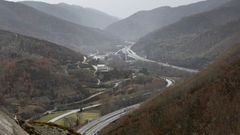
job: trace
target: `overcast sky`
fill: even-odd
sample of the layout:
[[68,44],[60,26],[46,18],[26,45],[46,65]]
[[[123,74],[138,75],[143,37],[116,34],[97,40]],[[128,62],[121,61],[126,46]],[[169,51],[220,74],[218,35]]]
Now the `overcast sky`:
[[[166,5],[170,6],[174,6],[183,5],[199,1],[203,1],[201,0],[37,0],[39,1],[43,1],[49,3],[58,3],[62,2],[70,4],[74,4],[79,5],[84,7],[88,7],[100,10],[112,15],[122,18],[126,17],[140,10],[147,10],[162,6],[166,6]],[[23,1],[21,0],[9,0],[12,1]]]

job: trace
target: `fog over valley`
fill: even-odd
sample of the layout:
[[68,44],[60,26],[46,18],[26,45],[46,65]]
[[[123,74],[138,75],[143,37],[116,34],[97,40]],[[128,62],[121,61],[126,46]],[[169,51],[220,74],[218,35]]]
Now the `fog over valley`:
[[[202,0],[41,0],[41,1],[49,3],[55,3],[53,4],[60,3],[64,3],[73,4],[81,6],[86,7],[97,9],[101,11],[105,12],[111,15],[115,16],[119,18],[124,18],[138,11],[143,10],[148,10],[162,6],[176,6],[183,5],[200,1],[204,1]],[[8,0],[11,1],[24,1],[22,0]],[[35,0],[33,1],[37,1],[39,0]]]
[[204,135],[240,135],[240,22],[240,0],[234,0],[88,0],[0,0],[0,135]]

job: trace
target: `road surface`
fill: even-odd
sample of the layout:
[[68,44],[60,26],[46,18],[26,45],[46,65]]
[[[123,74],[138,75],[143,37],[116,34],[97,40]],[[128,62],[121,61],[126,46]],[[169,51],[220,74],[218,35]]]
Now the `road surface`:
[[54,118],[48,121],[48,123],[53,123],[63,118],[72,114],[77,113],[81,111],[86,110],[97,107],[101,106],[101,104],[97,104],[89,106],[79,109],[72,110],[68,112]]
[[92,65],[92,66],[95,71],[94,72],[94,76],[96,76],[96,74],[98,71],[98,67],[94,65]]
[[137,105],[130,106],[119,110],[112,113],[106,115],[102,117],[87,124],[78,130],[77,132],[84,135],[94,135],[96,134],[102,129],[114,121],[118,119],[129,112],[138,108],[139,108],[140,104],[135,104]]
[[[97,74],[96,74],[98,71],[98,67],[96,65],[92,65],[92,66],[95,71],[94,70],[94,75],[96,78]],[[99,86],[101,84],[101,80],[99,79],[97,79],[97,85]]]
[[[129,112],[138,108],[139,108],[140,104],[135,104],[137,105],[130,106],[119,110],[112,113],[106,115],[102,117],[87,124],[77,131],[77,132],[82,134],[85,135],[94,135],[96,134],[108,125],[114,121],[120,118]],[[169,79],[165,77],[162,78],[167,82],[166,88],[171,87],[173,84],[174,86],[175,81],[171,79]]]
[[[129,112],[138,108],[139,108],[140,104],[135,104],[137,105],[130,106],[119,110],[106,115],[87,124],[78,130],[77,132],[84,135],[95,135],[109,124],[125,115]],[[136,53],[131,50],[131,46],[128,46],[120,50],[113,54],[116,54],[120,52],[121,52],[127,55],[129,55],[127,56],[135,59],[147,62],[151,62],[159,64],[159,65],[172,68],[189,72],[191,72],[195,73],[199,71],[195,70],[179,67],[171,65],[164,63],[154,61],[150,60],[147,59],[137,55]],[[166,88],[167,86],[167,88],[172,86],[175,82],[175,81],[165,77],[163,78],[167,83]],[[121,82],[117,82],[115,85],[116,88],[120,83]],[[97,70],[97,68],[95,67],[93,65],[93,68],[96,68],[96,72]]]
[[87,57],[85,56],[83,56],[84,60],[83,58],[82,64],[89,64],[85,61],[87,61]]
[[171,65],[167,64],[169,63],[164,63],[151,60],[144,58],[136,54],[135,52],[131,50],[131,46],[126,46],[126,47],[117,52],[115,53],[117,53],[121,52],[125,54],[129,57],[133,58],[133,59],[142,61],[156,63],[162,66],[171,68],[179,70],[188,72],[193,73],[195,73],[200,72],[198,70],[190,69],[182,67]]
[[97,79],[97,85],[99,86],[101,84],[101,80],[99,79]]

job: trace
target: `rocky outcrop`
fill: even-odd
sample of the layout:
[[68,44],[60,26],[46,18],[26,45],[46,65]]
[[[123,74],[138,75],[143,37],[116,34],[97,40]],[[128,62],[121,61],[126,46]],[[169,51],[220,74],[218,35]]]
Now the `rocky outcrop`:
[[0,111],[0,135],[28,135],[28,133],[27,133],[12,119],[4,113]]

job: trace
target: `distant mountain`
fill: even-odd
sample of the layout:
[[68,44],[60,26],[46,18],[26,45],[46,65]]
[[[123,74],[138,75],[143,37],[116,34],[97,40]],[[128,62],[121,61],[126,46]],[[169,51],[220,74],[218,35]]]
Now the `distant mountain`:
[[135,41],[141,37],[151,32],[168,25],[176,22],[180,20],[181,18],[195,14],[211,10],[221,5],[227,1],[229,0],[207,0],[209,1],[205,1],[192,4],[184,6],[176,7],[162,7],[158,8],[148,11],[141,11],[125,19],[119,21],[107,27],[106,30],[122,38],[123,39],[128,40]]
[[142,38],[133,46],[133,50],[134,50],[140,54],[146,56],[150,59],[168,63],[175,65],[192,68],[201,68],[208,64],[215,58],[225,50],[235,43],[239,42],[240,28],[240,2],[236,1],[231,1],[220,7],[211,11],[187,17],[176,23],[165,27],[149,34]]
[[64,3],[56,4],[50,4],[42,2],[30,1],[24,1],[20,3],[30,6],[38,10],[48,14],[77,24],[90,27],[98,28],[102,29],[115,22],[119,20],[117,18],[104,13],[100,11],[88,8],[84,8],[80,6],[73,5],[69,5]]
[[[57,105],[77,101],[87,97],[90,95],[89,91],[84,87],[89,86],[94,86],[97,82],[93,72],[80,68],[75,64],[83,61],[83,56],[80,54],[69,49],[49,42],[27,37],[21,35],[0,30],[0,106],[3,106],[12,113],[18,114],[20,116],[25,119],[35,116],[53,108]],[[91,83],[91,85],[87,84]]]
[[219,60],[205,70],[193,77],[169,89],[167,89],[153,99],[142,105],[142,107],[138,110],[133,112],[127,116],[111,124],[108,128],[103,131],[100,135],[194,135],[201,135],[205,134],[210,135],[222,135],[239,134],[240,114],[240,61],[240,44],[237,44],[229,53],[225,53],[224,57]]
[[0,1],[0,29],[19,33],[25,35],[42,39],[56,43],[64,46],[70,48],[78,49],[83,46],[95,46],[102,47],[105,45],[111,45],[119,43],[118,39],[103,31],[102,30],[86,27],[66,21],[39,11],[33,8],[20,3],[9,2],[5,1]]

